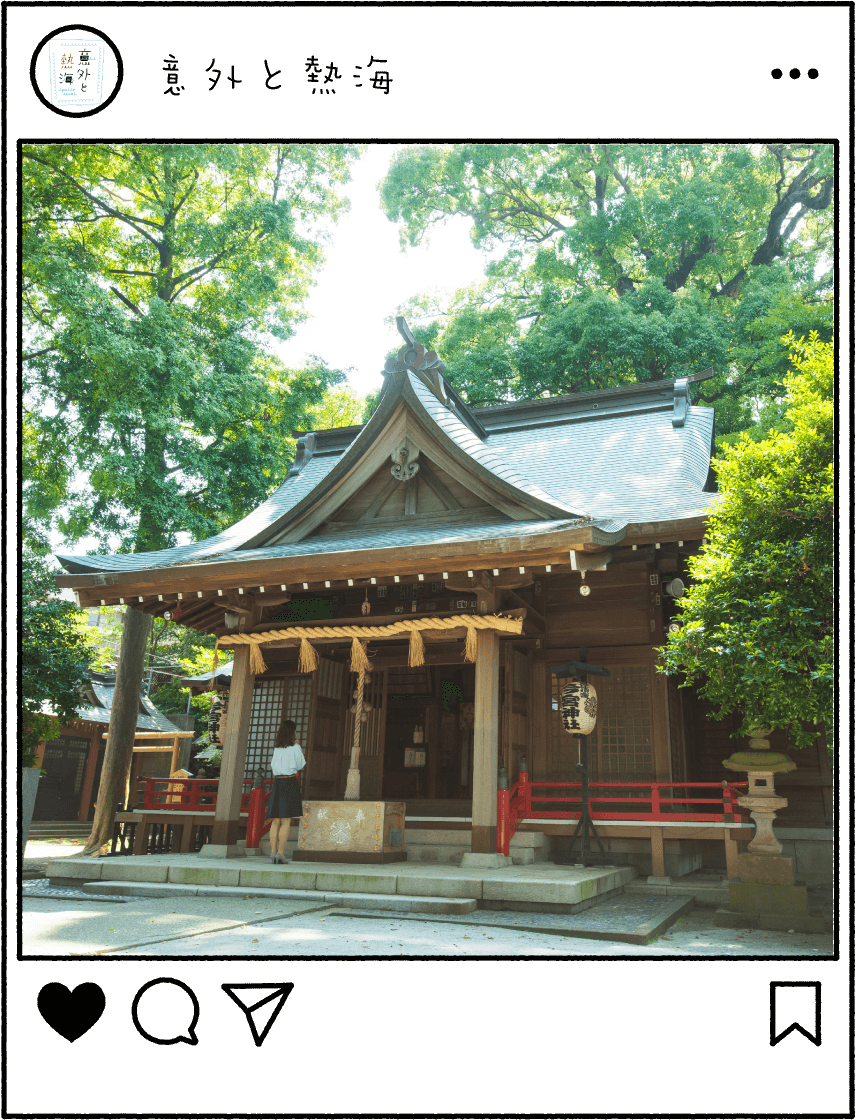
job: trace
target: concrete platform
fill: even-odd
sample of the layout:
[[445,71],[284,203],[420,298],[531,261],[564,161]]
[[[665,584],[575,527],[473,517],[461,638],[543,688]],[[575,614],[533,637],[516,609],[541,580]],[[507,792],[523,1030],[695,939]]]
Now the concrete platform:
[[441,898],[429,896],[383,895],[268,888],[216,887],[198,887],[167,883],[153,883],[137,884],[125,882],[84,882],[81,889],[83,895],[102,898],[127,896],[138,897],[229,897],[238,899],[257,898],[271,898],[302,902],[317,902],[324,905],[347,905],[348,907],[400,912],[417,912],[425,914],[469,914],[477,909],[476,899]]
[[567,912],[585,909],[622,891],[637,873],[630,867],[561,868],[549,864],[513,866],[495,869],[424,863],[417,865],[407,863],[378,866],[308,863],[273,865],[263,858],[201,859],[195,853],[95,858],[66,857],[49,861],[47,872],[53,885],[79,886],[83,883],[132,883],[137,894],[139,884],[169,884],[195,888],[239,888],[243,891],[269,889],[330,894],[352,894],[474,900],[480,908],[545,909]]

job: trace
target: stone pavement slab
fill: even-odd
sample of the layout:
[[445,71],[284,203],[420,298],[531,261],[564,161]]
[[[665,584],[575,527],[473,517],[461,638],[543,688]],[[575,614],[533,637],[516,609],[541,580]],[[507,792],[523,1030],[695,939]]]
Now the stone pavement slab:
[[[652,896],[614,899],[599,904],[580,913],[560,914],[502,912],[481,910],[464,918],[410,915],[407,919],[521,930],[536,933],[647,945],[693,909],[693,900],[666,896]],[[378,918],[383,916],[379,912],[346,907],[331,910],[331,917]]]
[[165,898],[204,897],[245,900],[249,898],[284,899],[296,902],[314,902],[326,905],[344,905],[390,911],[453,914],[467,914],[477,909],[476,899],[444,897],[368,894],[264,888],[252,888],[251,895],[245,887],[219,887],[161,883],[131,884],[124,882],[85,883],[80,891],[67,888],[47,888],[59,894],[84,898],[104,898],[108,900],[123,901],[123,897],[133,893],[138,897]]

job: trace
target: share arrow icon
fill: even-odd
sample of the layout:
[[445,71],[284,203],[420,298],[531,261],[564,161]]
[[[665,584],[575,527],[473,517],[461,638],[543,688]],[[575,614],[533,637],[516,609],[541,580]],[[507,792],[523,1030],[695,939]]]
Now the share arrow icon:
[[293,982],[284,984],[221,984],[222,989],[244,1012],[256,1046],[261,1046],[294,986]]

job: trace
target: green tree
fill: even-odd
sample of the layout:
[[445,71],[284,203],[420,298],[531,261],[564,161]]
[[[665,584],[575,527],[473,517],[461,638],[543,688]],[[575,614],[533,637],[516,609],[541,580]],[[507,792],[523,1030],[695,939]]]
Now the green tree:
[[321,402],[311,408],[311,422],[314,431],[320,431],[363,423],[363,415],[367,401],[348,385],[336,385],[326,390]]
[[340,193],[356,150],[344,145],[192,145],[25,145],[22,154],[25,439],[24,492],[30,517],[56,525],[70,542],[91,534],[103,544],[118,536],[123,551],[140,551],[172,546],[180,530],[201,539],[249,512],[282,480],[294,447],[291,430],[307,426],[311,410],[343,375],[320,364],[306,370],[286,370],[271,350],[274,341],[288,337],[302,317],[303,298],[322,259],[322,240],[346,203]]
[[25,546],[21,563],[21,684],[20,688],[22,765],[35,765],[35,751],[39,742],[49,737],[57,722],[44,712],[46,708],[59,719],[59,725],[67,725],[77,718],[75,708],[81,701],[80,689],[88,679],[88,665],[95,652],[91,634],[84,626],[80,612],[72,603],[57,597],[52,570],[45,557]]
[[789,327],[831,337],[832,149],[823,145],[465,144],[411,148],[397,155],[380,190],[388,218],[400,224],[402,243],[419,244],[437,223],[458,219],[467,222],[474,244],[490,253],[484,283],[458,293],[443,306],[427,298],[416,299],[404,309],[413,321],[439,326],[432,343],[449,367],[458,390],[473,404],[607,387],[635,381],[656,381],[713,366],[717,377],[695,390],[699,403],[717,402],[719,431],[733,431],[750,426],[761,404],[779,394],[784,358],[778,340]]
[[723,497],[710,518],[704,551],[688,562],[692,585],[680,601],[680,625],[662,652],[666,672],[684,672],[687,685],[695,684],[700,694],[716,704],[718,717],[737,708],[745,715],[740,733],[747,734],[753,727],[786,728],[792,744],[804,747],[816,737],[812,726],[833,721],[834,650],[833,641],[835,565],[833,485],[833,348],[814,336],[807,342],[789,339],[795,372],[785,378],[786,404],[782,429],[759,442],[745,436],[714,463]]
[[[57,144],[22,148],[22,305],[24,309],[25,428],[24,497],[29,518],[57,527],[70,542],[92,534],[107,548],[117,536],[122,551],[146,551],[176,545],[180,531],[199,540],[250,512],[283,479],[293,447],[292,430],[308,427],[309,410],[342,375],[324,367],[289,372],[270,350],[275,340],[287,338],[301,317],[306,290],[322,260],[321,241],[345,204],[340,192],[357,149],[341,145]],[[151,620],[135,610],[124,616],[122,650],[96,816],[85,852],[97,852],[112,833],[114,807],[129,774],[135,709]]]

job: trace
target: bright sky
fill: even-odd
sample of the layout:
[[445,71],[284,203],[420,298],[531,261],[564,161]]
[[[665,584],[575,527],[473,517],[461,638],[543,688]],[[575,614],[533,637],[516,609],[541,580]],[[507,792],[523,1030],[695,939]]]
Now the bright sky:
[[[352,168],[352,180],[345,189],[352,202],[349,212],[332,228],[332,240],[326,249],[327,260],[307,301],[308,321],[297,329],[295,336],[276,350],[289,368],[300,368],[312,354],[322,358],[333,368],[351,369],[348,382],[362,395],[380,387],[385,354],[402,343],[394,325],[388,327],[384,322],[407,299],[426,290],[452,291],[484,278],[484,257],[471,245],[465,220],[448,222],[434,231],[427,247],[401,250],[397,226],[388,220],[380,209],[377,185],[384,176],[396,145],[370,145]],[[50,544],[60,551],[83,552],[97,546],[94,538],[86,538],[67,550],[61,547],[59,534],[53,533]],[[190,534],[180,533],[178,543],[189,543]]]
[[354,167],[347,192],[351,200],[350,212],[333,228],[333,241],[326,250],[327,262],[306,304],[310,318],[278,352],[289,367],[300,368],[309,355],[315,354],[337,369],[353,367],[348,380],[361,395],[380,387],[385,353],[403,343],[395,328],[384,323],[407,298],[427,290],[451,291],[484,278],[484,258],[470,243],[466,220],[448,222],[434,230],[428,247],[400,249],[397,226],[386,218],[380,209],[377,185],[385,174],[396,145],[370,145]]

